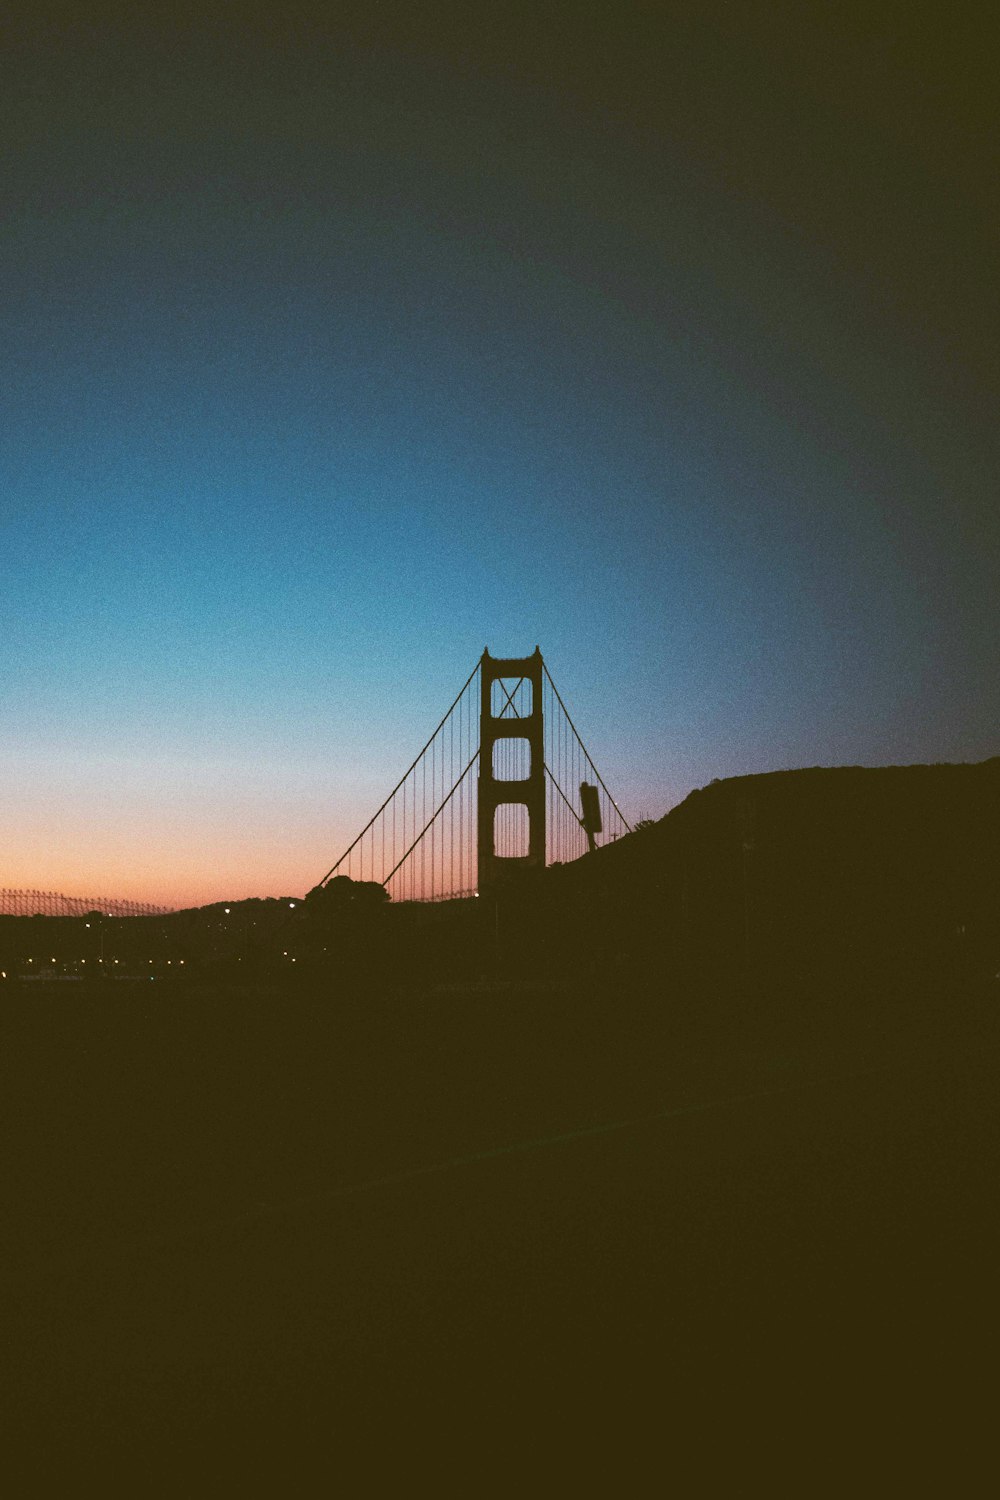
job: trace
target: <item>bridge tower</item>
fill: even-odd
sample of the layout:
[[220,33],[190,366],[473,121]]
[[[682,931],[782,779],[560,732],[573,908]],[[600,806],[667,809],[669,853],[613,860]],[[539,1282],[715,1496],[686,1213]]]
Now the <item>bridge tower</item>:
[[[492,658],[487,648],[481,659],[481,694],[477,840],[479,889],[491,887],[506,874],[521,868],[545,867],[546,843],[543,701],[543,658],[537,645],[532,656],[523,658]],[[528,854],[507,858],[496,853],[495,828],[497,808],[510,804],[526,806],[528,822]],[[499,779],[495,773],[494,746],[503,739],[527,741],[527,776],[518,780]],[[530,711],[523,713],[524,684],[530,685]],[[494,683],[500,683],[499,691],[494,694]]]

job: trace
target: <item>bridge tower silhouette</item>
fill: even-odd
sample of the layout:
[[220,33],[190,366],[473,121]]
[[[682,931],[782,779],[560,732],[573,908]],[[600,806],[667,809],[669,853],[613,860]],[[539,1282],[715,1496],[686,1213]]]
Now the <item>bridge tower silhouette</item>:
[[[595,845],[595,831],[612,840],[632,830],[588,753],[537,646],[529,657],[493,657],[487,648],[423,748],[368,822],[318,884],[322,887],[338,877],[381,884],[395,900],[432,901],[477,895],[528,871],[579,858]],[[579,811],[575,800],[585,782],[586,807]]]
[[[519,868],[544,866],[546,857],[546,825],[542,656],[537,646],[532,657],[494,659],[486,649],[480,661],[481,694],[477,826],[477,859],[480,890],[494,885],[506,874]],[[509,853],[518,809],[524,809],[527,823],[527,849],[520,829],[522,853]]]

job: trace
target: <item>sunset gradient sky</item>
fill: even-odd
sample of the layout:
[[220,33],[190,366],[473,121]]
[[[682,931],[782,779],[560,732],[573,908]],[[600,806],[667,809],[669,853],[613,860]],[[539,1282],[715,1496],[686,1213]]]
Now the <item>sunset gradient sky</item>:
[[0,681],[0,884],[182,904],[305,891],[323,874],[418,750],[480,654],[542,653],[625,813],[656,816],[711,778],[794,766],[980,759],[1000,752],[995,108],[989,25],[950,8],[926,25],[907,7],[732,6],[276,7],[269,20],[230,9],[217,25],[177,6],[140,19],[40,4],[4,40],[0,91],[3,137]]

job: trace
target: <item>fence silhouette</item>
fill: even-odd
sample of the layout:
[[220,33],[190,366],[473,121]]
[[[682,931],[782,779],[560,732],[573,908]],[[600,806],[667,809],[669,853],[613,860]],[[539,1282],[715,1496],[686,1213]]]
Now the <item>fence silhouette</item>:
[[58,892],[23,889],[1,888],[0,893],[0,915],[17,916],[29,916],[83,917],[94,911],[113,917],[136,917],[166,915],[172,909],[155,904],[110,898],[103,896],[71,897]]

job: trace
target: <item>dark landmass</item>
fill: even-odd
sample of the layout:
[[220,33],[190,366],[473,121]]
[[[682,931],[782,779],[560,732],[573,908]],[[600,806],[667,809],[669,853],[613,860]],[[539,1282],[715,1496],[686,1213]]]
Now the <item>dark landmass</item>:
[[795,1006],[834,985],[843,998],[845,981],[857,995],[882,995],[904,983],[993,979],[1000,962],[1000,757],[977,765],[814,769],[732,778],[694,793],[660,822],[555,874],[552,903],[568,942],[560,961],[618,963],[652,971],[666,984],[679,975],[705,997],[749,985],[761,998],[782,996]]
[[[7,1173],[9,1466],[20,1492],[95,1470],[113,1492],[134,1474],[194,1493],[331,1480],[349,1486],[407,1482],[453,1491],[675,1488],[685,1493],[887,1493],[938,1477],[953,1489],[981,1463],[991,1412],[997,1224],[1000,759],[982,765],[798,771],[724,781],[695,794],[663,820],[585,859],[475,901],[398,908],[347,882],[325,896],[208,908],[128,930],[133,970],[157,933],[156,982],[5,983],[2,999],[5,1136],[16,1144]],[[24,930],[44,926],[50,947],[60,919],[7,919],[0,932],[8,973],[25,970]]]
[[81,918],[0,918],[0,967],[23,977],[50,963],[87,978],[86,961],[115,977],[114,966],[145,978],[252,983],[322,980],[338,991],[502,978],[547,981],[623,977],[691,995],[699,1008],[716,1011],[725,998],[755,996],[762,1007],[785,995],[793,1006],[847,982],[859,997],[922,983],[991,981],[1000,965],[1000,757],[980,764],[799,770],[728,779],[696,792],[661,820],[568,866],[549,867],[474,899],[392,906],[380,887],[338,878],[308,895],[216,904],[160,917],[108,919],[85,929]]

